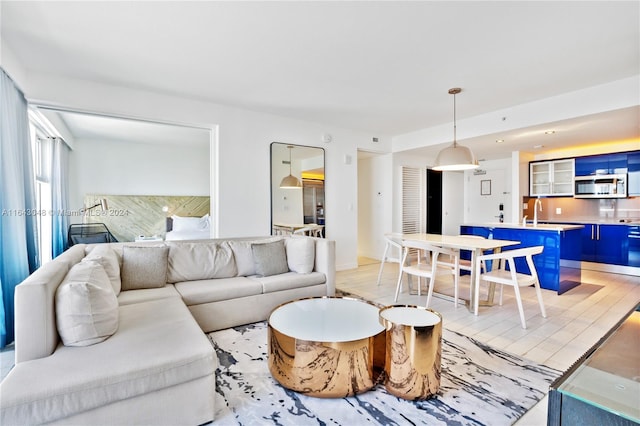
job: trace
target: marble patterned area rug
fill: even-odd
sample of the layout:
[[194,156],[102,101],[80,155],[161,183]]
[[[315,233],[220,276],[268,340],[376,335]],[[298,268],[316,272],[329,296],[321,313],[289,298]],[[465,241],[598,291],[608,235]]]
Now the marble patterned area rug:
[[267,328],[266,321],[210,333],[208,337],[216,349],[220,365],[216,375],[216,413],[215,424],[228,425],[408,425],[511,425],[547,393],[550,384],[561,372],[551,368],[533,363],[505,352],[494,349],[475,340],[452,331],[443,330],[441,387],[437,395],[426,401],[416,402],[403,400],[387,393],[383,385],[379,384],[370,391],[352,397],[329,399],[309,397],[284,388],[272,378],[267,365]]

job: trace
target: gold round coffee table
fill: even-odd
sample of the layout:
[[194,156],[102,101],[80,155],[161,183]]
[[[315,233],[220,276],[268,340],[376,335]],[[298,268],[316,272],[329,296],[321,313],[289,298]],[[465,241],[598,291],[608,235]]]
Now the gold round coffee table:
[[384,330],[378,319],[379,308],[368,302],[351,298],[329,297],[318,297],[298,300],[286,303],[273,310],[268,320],[268,343],[269,349],[268,366],[273,377],[284,387],[311,396],[329,398],[336,398],[355,395],[371,389],[376,383],[377,373],[373,368],[384,365]]

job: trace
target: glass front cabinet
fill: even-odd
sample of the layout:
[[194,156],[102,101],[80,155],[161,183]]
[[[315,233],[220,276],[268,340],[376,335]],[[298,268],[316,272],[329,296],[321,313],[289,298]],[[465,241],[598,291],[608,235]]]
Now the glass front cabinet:
[[532,197],[545,196],[573,196],[574,159],[564,159],[562,160],[546,161],[534,162],[530,163],[530,188],[529,195]]

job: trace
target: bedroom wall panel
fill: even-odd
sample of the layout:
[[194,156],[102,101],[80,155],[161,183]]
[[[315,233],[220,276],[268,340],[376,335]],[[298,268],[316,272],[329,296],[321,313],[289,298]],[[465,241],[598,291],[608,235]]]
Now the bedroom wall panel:
[[[120,241],[134,241],[138,235],[165,237],[165,229],[166,217],[174,215],[186,217],[201,217],[210,212],[210,196],[170,196],[87,194],[84,199],[85,206],[91,206],[100,203],[100,199],[105,198],[108,204],[108,210],[104,211],[99,207],[90,210],[84,217],[86,223],[105,223],[113,235]],[[167,211],[163,211],[166,206]]]

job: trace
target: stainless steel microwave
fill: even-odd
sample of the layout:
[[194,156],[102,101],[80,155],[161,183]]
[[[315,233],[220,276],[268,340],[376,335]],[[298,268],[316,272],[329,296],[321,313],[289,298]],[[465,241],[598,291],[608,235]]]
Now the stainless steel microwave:
[[576,176],[574,180],[574,198],[627,198],[627,174],[609,174],[607,175]]

